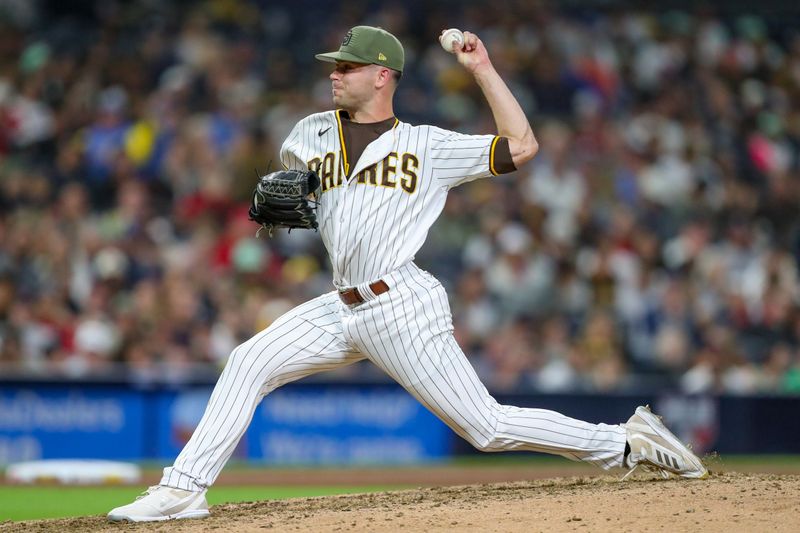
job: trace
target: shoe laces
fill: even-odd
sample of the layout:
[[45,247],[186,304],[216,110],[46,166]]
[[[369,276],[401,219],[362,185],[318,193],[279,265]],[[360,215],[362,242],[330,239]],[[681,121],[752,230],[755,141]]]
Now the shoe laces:
[[149,487],[139,495],[136,497],[136,501],[137,500],[141,499],[149,495],[160,487],[160,485],[154,485],[156,486],[151,486]]

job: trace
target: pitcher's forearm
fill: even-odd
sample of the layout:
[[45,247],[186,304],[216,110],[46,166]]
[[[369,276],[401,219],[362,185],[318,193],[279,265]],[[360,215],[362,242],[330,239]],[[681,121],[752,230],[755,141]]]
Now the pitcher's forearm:
[[508,138],[510,151],[514,165],[518,168],[523,164],[533,158],[538,150],[538,145],[529,122],[519,103],[493,66],[490,63],[475,70],[473,74],[487,101],[493,114],[497,129],[498,135]]

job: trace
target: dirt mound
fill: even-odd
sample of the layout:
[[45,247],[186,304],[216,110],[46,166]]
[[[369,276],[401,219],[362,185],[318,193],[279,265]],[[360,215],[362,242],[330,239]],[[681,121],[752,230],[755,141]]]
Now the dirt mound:
[[22,522],[0,524],[0,532],[45,532],[158,531],[183,532],[214,531],[261,532],[266,531],[367,531],[371,532],[464,530],[508,532],[519,531],[610,531],[617,532],[654,530],[722,532],[751,531],[795,531],[800,510],[800,476],[724,473],[703,481],[661,480],[646,476],[622,482],[610,477],[559,478],[526,482],[431,488],[392,492],[220,505],[212,508],[212,517],[204,520],[146,524],[111,524],[101,517]]

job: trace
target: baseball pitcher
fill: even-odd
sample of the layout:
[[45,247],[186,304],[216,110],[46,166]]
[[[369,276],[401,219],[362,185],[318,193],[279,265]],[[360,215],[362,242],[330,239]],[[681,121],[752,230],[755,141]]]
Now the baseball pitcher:
[[494,116],[497,134],[467,135],[427,125],[413,126],[394,117],[393,98],[404,68],[404,48],[394,36],[379,27],[356,26],[347,33],[338,51],[315,56],[332,65],[330,77],[335,110],[314,114],[300,121],[282,145],[280,157],[285,169],[261,178],[254,194],[250,217],[270,231],[281,227],[318,229],[332,263],[334,290],[293,309],[233,350],[215,388],[201,422],[173,465],[165,469],[161,481],[133,503],[110,511],[110,520],[149,521],[208,516],[205,492],[214,482],[248,426],[260,400],[277,387],[309,375],[368,359],[389,375],[459,435],[481,451],[527,450],[555,454],[604,468],[646,466],[683,477],[699,479],[708,475],[701,462],[645,407],[639,407],[626,424],[612,425],[587,423],[547,410],[500,405],[486,390],[454,338],[448,298],[439,280],[412,262],[429,229],[442,211],[449,190],[466,182],[513,171],[534,157],[539,147],[529,123],[516,99],[494,68],[479,36],[468,32],[452,42],[452,51],[480,88]]

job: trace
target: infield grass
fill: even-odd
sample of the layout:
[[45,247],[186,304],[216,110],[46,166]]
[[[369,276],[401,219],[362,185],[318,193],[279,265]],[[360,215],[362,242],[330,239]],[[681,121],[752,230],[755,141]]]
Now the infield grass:
[[[105,514],[115,507],[129,503],[142,491],[141,487],[116,486],[106,487],[15,486],[0,486],[0,520],[23,520],[83,516]],[[240,487],[215,487],[209,491],[207,498],[210,505],[223,503],[333,495],[338,494],[375,492],[405,488],[401,486],[368,486],[356,487],[334,486],[282,487],[260,487],[254,486]]]

